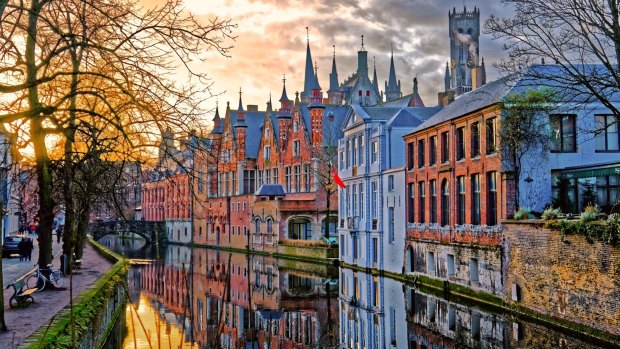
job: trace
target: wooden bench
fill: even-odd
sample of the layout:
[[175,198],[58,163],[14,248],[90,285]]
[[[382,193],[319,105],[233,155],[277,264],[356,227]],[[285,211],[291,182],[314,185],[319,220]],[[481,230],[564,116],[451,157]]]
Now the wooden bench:
[[18,279],[14,282],[6,286],[6,290],[13,286],[14,293],[9,300],[9,304],[11,308],[19,307],[23,307],[29,305],[30,303],[34,303],[34,299],[31,295],[38,290],[35,288],[27,288],[25,280],[29,275],[28,274]]

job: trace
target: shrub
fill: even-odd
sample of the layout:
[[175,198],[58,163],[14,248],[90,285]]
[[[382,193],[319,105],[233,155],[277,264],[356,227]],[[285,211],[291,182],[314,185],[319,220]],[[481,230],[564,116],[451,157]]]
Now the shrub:
[[328,247],[328,244],[321,240],[307,240],[287,239],[280,239],[280,244],[289,246],[302,247]]
[[532,215],[531,210],[532,209],[524,208],[520,208],[514,215],[514,219],[517,220],[529,219],[533,219],[536,218]]
[[553,230],[557,230],[561,232],[562,236],[574,234],[583,235],[588,242],[592,243],[597,240],[610,245],[617,245],[620,240],[620,215],[614,214],[616,215],[610,215],[606,222],[602,223],[598,222],[588,222],[583,220],[577,221],[560,220],[558,221],[552,220],[545,223],[545,227]]
[[559,218],[559,217],[562,213],[561,209],[559,208],[548,207],[542,214],[542,219],[545,220],[551,220]]
[[585,222],[597,220],[601,211],[599,207],[595,205],[593,206],[587,206],[584,211],[584,212],[581,213],[581,220]]

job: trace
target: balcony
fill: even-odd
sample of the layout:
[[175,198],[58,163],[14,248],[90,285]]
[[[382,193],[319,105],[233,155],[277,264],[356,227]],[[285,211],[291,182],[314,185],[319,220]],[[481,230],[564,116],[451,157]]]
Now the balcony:
[[444,243],[457,243],[483,245],[496,246],[500,244],[502,236],[502,226],[471,225],[471,224],[451,226],[441,226],[436,223],[429,224],[421,223],[407,223],[406,238],[410,240],[423,240],[438,241]]

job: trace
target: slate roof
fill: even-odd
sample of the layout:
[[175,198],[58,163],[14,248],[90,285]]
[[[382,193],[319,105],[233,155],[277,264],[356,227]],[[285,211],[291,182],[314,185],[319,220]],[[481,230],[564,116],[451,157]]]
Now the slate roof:
[[[261,137],[261,130],[264,122],[265,114],[264,110],[257,112],[243,112],[246,127],[246,157],[251,158],[257,158],[259,150],[259,145]],[[233,136],[235,133],[234,126],[238,124],[238,111],[230,111],[231,124],[233,127]]]
[[282,185],[278,184],[263,184],[258,190],[255,194],[257,196],[280,196],[284,197],[285,195]]
[[414,98],[413,94],[410,94],[405,96],[389,102],[387,102],[382,105],[385,107],[424,107],[425,105],[418,93]]

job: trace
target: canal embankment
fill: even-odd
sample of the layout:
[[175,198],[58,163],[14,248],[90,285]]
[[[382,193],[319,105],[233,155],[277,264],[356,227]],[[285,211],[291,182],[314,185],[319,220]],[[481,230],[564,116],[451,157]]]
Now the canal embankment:
[[29,320],[25,324],[10,324],[11,328],[15,328],[15,334],[2,343],[15,343],[12,347],[29,348],[44,348],[52,346],[56,348],[70,348],[74,342],[76,348],[97,348],[103,344],[118,318],[125,311],[126,295],[124,290],[128,265],[128,261],[121,256],[110,251],[92,240],[85,247],[81,268],[72,276],[73,292],[73,317],[69,299],[69,279],[64,280],[67,289],[60,291],[49,291],[34,294],[36,303],[27,308],[10,310],[21,318]]

